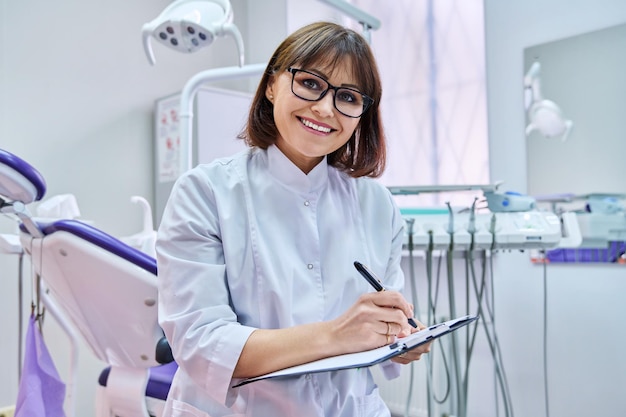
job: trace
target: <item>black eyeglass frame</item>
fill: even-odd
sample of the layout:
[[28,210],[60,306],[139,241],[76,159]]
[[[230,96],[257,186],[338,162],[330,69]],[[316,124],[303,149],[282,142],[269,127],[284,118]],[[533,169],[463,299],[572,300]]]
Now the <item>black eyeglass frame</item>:
[[[299,98],[306,101],[314,102],[322,100],[330,89],[334,91],[333,98],[333,105],[338,112],[347,117],[354,118],[360,118],[370,107],[374,103],[374,99],[356,89],[348,87],[339,87],[335,86],[319,75],[303,69],[290,67],[286,70],[292,74],[291,90],[294,95]],[[303,72],[316,77],[324,81],[329,86],[320,95],[317,99],[309,99],[302,97],[294,92],[293,85],[295,79],[295,75],[299,72]],[[336,104],[337,90],[349,90],[361,96],[363,100],[363,111],[357,116],[349,115],[341,111]]]

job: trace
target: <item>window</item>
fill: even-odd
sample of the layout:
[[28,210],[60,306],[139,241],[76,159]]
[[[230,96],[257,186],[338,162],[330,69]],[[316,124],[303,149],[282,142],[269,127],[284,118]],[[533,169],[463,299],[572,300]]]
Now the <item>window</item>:
[[[380,180],[386,185],[428,185],[487,184],[489,180],[485,59],[483,0],[397,0],[389,3],[378,0],[353,0],[352,4],[382,20],[381,28],[371,32],[371,44],[379,64],[383,86],[382,115],[388,138],[388,166]],[[449,200],[453,206],[470,205],[477,192],[445,194],[426,194],[415,197],[399,197],[399,205],[440,205]],[[360,31],[360,25],[353,23],[352,27]]]

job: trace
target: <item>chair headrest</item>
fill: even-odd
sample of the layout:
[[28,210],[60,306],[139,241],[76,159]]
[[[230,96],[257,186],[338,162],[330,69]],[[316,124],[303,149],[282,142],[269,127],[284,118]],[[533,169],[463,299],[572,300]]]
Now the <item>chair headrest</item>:
[[1,195],[13,201],[19,201],[27,204],[40,200],[44,197],[46,190],[46,184],[44,179],[40,172],[23,160],[10,152],[0,149],[0,195]]
[[[79,237],[116,255],[121,257],[156,276],[157,270],[156,260],[147,254],[124,243],[118,239],[94,227],[79,221],[70,219],[63,219],[46,224],[40,223],[39,226],[44,235],[49,235],[55,232],[64,231]],[[24,226],[19,226],[23,232],[27,232]]]

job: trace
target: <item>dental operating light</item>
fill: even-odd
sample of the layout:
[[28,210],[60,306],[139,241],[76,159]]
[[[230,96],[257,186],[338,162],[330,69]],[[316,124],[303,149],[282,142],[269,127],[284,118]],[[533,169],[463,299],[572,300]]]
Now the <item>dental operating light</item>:
[[244,60],[244,47],[242,37],[237,27],[233,23],[233,14],[231,5],[229,0],[177,0],[164,9],[158,17],[143,25],[142,32],[144,50],[151,64],[155,65],[155,58],[152,50],[151,39],[155,39],[160,43],[180,52],[192,53],[211,44],[215,38],[229,35],[233,37],[237,44],[239,56],[239,66],[243,66]]
[[524,78],[525,96],[525,105],[529,122],[526,129],[526,136],[530,135],[533,131],[537,131],[546,138],[556,138],[560,137],[563,142],[567,139],[574,123],[570,120],[566,120],[560,108],[557,104],[550,100],[543,99],[541,91],[541,85],[540,74],[541,66],[539,62],[535,61],[528,71]]

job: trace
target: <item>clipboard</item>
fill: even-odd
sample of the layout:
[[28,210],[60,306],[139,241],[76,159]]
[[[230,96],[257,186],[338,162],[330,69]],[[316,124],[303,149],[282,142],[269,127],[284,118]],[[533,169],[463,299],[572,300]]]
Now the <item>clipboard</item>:
[[236,388],[259,380],[295,376],[305,374],[373,366],[399,355],[416,348],[421,345],[445,335],[465,326],[478,319],[479,316],[469,315],[438,323],[404,338],[398,339],[392,344],[366,351],[339,355],[291,367],[256,377],[241,380],[232,387]]

